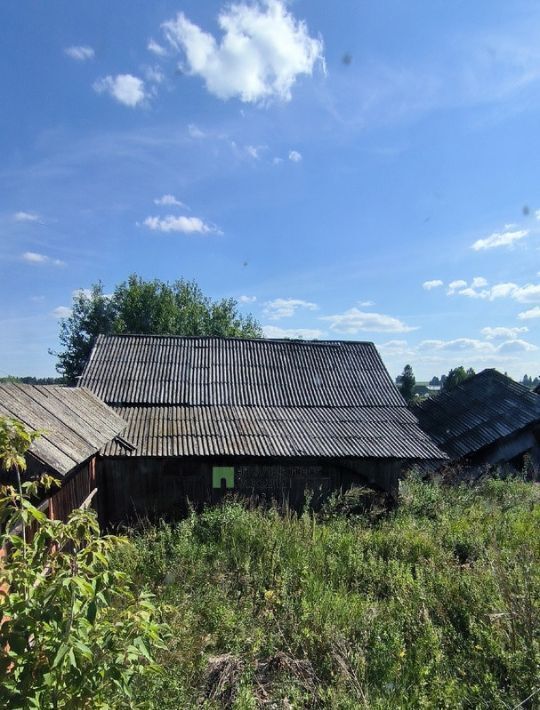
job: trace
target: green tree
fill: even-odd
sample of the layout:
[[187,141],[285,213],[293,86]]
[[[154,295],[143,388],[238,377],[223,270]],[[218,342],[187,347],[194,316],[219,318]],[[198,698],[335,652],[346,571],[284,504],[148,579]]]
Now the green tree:
[[95,284],[89,292],[81,291],[75,295],[71,315],[60,322],[60,352],[54,353],[58,358],[57,369],[69,384],[75,384],[83,370],[98,334],[127,333],[166,335],[239,337],[253,338],[262,336],[261,327],[251,315],[244,316],[240,313],[235,299],[213,299],[205,295],[196,282],[181,279],[169,284],[158,279],[147,281],[136,275],[131,275],[126,282],[121,282],[110,296],[105,294],[101,283]]
[[414,388],[416,384],[416,380],[411,366],[408,363],[404,368],[402,374],[398,378],[398,387],[402,395],[407,402],[411,402],[414,397]]
[[[114,536],[101,536],[94,511],[75,510],[66,522],[50,520],[30,502],[39,494],[41,485],[48,488],[56,483],[46,475],[40,482],[25,481],[18,489],[10,485],[0,488],[0,528],[3,544],[9,553],[0,562],[0,684],[0,707],[14,708],[114,708],[124,701],[129,703],[133,678],[157,669],[152,658],[152,649],[162,645],[161,638],[167,629],[155,620],[157,612],[148,593],[137,591],[126,574],[117,570],[110,555],[118,548],[129,544],[126,539]],[[5,469],[25,468],[21,460],[33,435],[20,436],[25,427],[0,419],[1,431],[9,434],[0,438],[0,462]],[[22,534],[30,523],[32,531],[29,542]]]
[[475,375],[474,369],[470,368],[466,370],[463,366],[459,366],[459,367],[451,369],[445,378],[442,387],[443,391],[450,391],[461,384],[466,380]]

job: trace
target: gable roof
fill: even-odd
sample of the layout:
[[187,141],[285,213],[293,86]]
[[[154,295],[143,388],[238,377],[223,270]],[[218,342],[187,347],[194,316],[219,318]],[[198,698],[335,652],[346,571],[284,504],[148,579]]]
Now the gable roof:
[[373,343],[341,341],[243,340],[229,337],[125,336],[99,336],[80,382],[114,407],[129,424],[125,435],[137,448],[129,452],[121,444],[111,443],[104,450],[105,454],[123,456],[254,456],[429,459],[445,459],[444,455],[419,427],[385,368]]
[[207,405],[270,406],[405,406],[404,401],[388,374],[373,343],[341,341],[313,341],[162,336],[125,335],[121,336],[99,336],[79,384],[87,387],[109,404],[122,405],[179,405],[196,406]]
[[413,406],[412,410],[424,431],[454,460],[470,456],[481,449],[536,422],[540,422],[540,396],[527,388],[493,369],[487,369],[466,380],[450,392],[442,391],[437,395]]
[[30,431],[41,431],[42,435],[32,443],[29,452],[37,460],[53,469],[59,474],[64,476],[75,467],[85,461],[125,429],[126,423],[122,418],[87,389],[62,387],[55,385],[42,386],[8,383],[0,385],[0,415],[21,421]]

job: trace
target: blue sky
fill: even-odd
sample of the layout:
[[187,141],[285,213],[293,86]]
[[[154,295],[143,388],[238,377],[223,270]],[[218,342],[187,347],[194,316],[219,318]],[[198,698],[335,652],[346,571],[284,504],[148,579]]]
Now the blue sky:
[[534,1],[401,1],[311,0],[257,2],[94,0],[90,3],[17,0],[0,8],[0,68],[3,90],[0,119],[0,212],[1,374],[54,375],[54,359],[46,352],[57,345],[59,316],[68,312],[73,292],[101,279],[108,290],[134,272],[146,278],[194,278],[211,297],[234,296],[261,321],[268,336],[374,340],[393,376],[409,361],[420,380],[457,366],[496,367],[516,377],[540,374],[540,6]]

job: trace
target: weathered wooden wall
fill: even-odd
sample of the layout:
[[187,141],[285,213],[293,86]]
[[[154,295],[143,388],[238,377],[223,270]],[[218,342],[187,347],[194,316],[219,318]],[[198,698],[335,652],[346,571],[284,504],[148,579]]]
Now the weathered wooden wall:
[[96,458],[94,457],[80,467],[64,481],[61,487],[55,494],[50,497],[49,504],[49,518],[57,520],[66,520],[70,513],[81,506],[81,505],[95,487],[96,483]]
[[333,490],[346,489],[355,483],[369,483],[389,492],[395,491],[403,463],[395,460],[379,461],[370,460],[321,462],[300,459],[297,464],[287,460],[268,463],[260,460],[216,460],[173,458],[147,458],[143,457],[119,458],[106,457],[98,460],[97,474],[98,508],[102,525],[115,524],[147,517],[182,517],[187,513],[189,502],[197,508],[206,503],[218,501],[224,493],[212,487],[212,466],[235,466],[235,484],[233,492],[245,496],[274,500],[280,504],[286,502],[293,508],[301,508],[304,502],[306,489],[313,491],[313,503],[320,504]]
[[49,503],[48,516],[52,519],[66,520],[71,511],[79,507],[96,486],[96,456],[92,457],[73,470],[64,478],[51,468],[32,457],[27,456],[27,469],[25,478],[37,478],[46,472],[61,483],[61,487],[49,496]]

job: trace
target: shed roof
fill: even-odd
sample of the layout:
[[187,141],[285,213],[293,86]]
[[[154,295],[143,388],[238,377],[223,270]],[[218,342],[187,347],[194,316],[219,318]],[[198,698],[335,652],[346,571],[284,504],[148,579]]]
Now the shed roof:
[[373,343],[341,341],[248,340],[210,337],[139,336],[99,336],[80,382],[114,407],[128,423],[126,437],[137,447],[135,452],[113,442],[104,449],[105,454],[125,456],[217,456],[360,457],[414,459],[441,459],[446,457],[420,429],[387,372]]
[[41,431],[42,435],[33,442],[29,451],[31,455],[63,476],[90,457],[125,429],[127,423],[108,406],[88,390],[81,388],[70,388],[53,385],[44,386],[6,383],[0,385],[0,415],[21,421],[31,431]]
[[221,406],[188,407],[184,406],[116,407],[117,412],[129,423],[124,435],[136,449],[126,448],[121,442],[113,441],[105,447],[103,454],[115,456],[148,456],[152,457],[211,456],[355,458],[441,459],[443,455],[426,434],[421,431],[413,414],[405,407],[267,407]]
[[412,412],[416,415],[423,430],[454,460],[470,456],[500,439],[512,435],[534,423],[540,422],[540,396],[527,388],[493,369],[487,369],[469,378],[456,388],[448,392],[444,391],[412,407]]
[[125,335],[121,336],[99,336],[80,382],[109,404],[122,405],[135,404],[158,405],[317,406],[321,407],[366,406],[405,406],[404,401],[388,374],[373,343],[342,341],[312,341],[226,338]]

